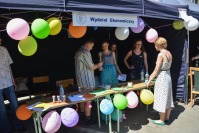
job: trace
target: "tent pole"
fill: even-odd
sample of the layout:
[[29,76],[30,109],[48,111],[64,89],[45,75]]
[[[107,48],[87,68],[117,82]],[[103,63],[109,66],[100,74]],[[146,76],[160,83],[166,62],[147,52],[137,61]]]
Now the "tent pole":
[[187,30],[187,40],[186,53],[185,52],[186,56],[186,69],[185,84],[185,103],[187,106],[188,102],[188,98],[189,100],[188,95],[188,90],[189,86],[188,88],[189,73],[189,30]]

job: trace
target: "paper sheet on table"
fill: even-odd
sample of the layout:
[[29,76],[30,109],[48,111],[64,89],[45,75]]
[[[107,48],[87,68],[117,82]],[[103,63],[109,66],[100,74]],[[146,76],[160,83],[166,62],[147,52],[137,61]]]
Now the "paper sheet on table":
[[107,90],[104,90],[100,89],[102,90],[97,90],[91,93],[91,94],[95,94],[97,96],[105,94]]
[[49,106],[48,108],[40,107],[34,107],[37,105],[41,104],[41,102],[37,102],[31,105],[27,106],[27,109],[35,111],[40,111],[38,112],[42,111],[41,112],[51,107]]
[[80,100],[85,100],[85,98],[83,97],[84,96],[79,94],[77,95],[68,96],[68,97],[71,102],[82,101]]
[[126,81],[127,74],[126,76],[126,74],[122,74],[118,76],[118,80],[122,81]]
[[117,91],[122,91],[123,89],[124,88],[116,87],[111,89]]

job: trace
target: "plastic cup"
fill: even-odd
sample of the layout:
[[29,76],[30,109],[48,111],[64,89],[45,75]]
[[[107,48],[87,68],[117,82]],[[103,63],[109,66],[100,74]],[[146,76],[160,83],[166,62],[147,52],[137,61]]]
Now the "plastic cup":
[[53,95],[52,98],[53,102],[57,101],[55,99],[55,95]]
[[57,101],[60,102],[61,100],[59,94],[57,97]]
[[62,99],[63,97],[62,102],[66,102],[66,96],[64,95],[63,94]]

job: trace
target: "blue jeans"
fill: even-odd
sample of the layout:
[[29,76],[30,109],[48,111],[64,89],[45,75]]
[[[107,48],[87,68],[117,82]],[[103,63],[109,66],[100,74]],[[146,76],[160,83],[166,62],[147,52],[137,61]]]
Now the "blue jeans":
[[4,94],[8,100],[9,100],[11,109],[13,114],[12,121],[13,119],[14,123],[15,129],[20,129],[22,126],[22,124],[21,124],[19,119],[16,116],[16,111],[18,107],[18,103],[14,90],[14,86],[9,86],[11,87],[5,88],[0,90],[0,121],[1,125],[0,123],[2,130],[3,128],[3,133],[7,133],[12,130],[11,129],[7,115],[7,114],[4,102],[4,96],[3,98]]

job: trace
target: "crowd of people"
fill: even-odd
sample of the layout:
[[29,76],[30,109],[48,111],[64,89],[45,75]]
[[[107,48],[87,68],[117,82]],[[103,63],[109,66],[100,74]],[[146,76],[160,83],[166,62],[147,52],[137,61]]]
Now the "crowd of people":
[[[96,87],[95,82],[95,78],[94,71],[96,70],[100,71],[100,81],[101,85],[111,85],[111,87],[117,86],[119,82],[118,79],[118,75],[122,74],[122,73],[118,65],[118,55],[117,43],[112,43],[111,47],[108,41],[103,41],[101,45],[101,50],[98,54],[99,62],[96,64],[93,63],[91,52],[94,46],[94,39],[89,39],[91,40],[86,40],[83,44],[77,51],[74,58],[75,62],[75,70],[76,80],[77,86],[81,88],[81,93],[88,93],[92,91],[92,89]],[[164,125],[169,123],[170,112],[174,106],[173,102],[172,87],[172,82],[170,72],[172,61],[172,55],[167,49],[167,41],[164,37],[159,37],[154,43],[155,49],[160,52],[157,57],[156,64],[154,70],[149,77],[149,81],[147,83],[147,87],[155,77],[156,79],[154,87],[154,100],[153,109],[159,112],[161,118],[157,120],[152,120],[152,123],[159,125]],[[15,130],[22,132],[28,132],[28,130],[23,127],[19,121],[16,116],[16,111],[18,107],[18,102],[14,92],[16,87],[11,68],[10,66],[13,62],[6,48],[2,46],[0,46],[0,105],[0,118],[1,126],[3,133],[7,133],[11,132],[11,127],[8,120],[4,103],[4,96],[6,96],[10,103],[11,108],[14,116],[14,125]],[[128,75],[130,78],[130,80],[136,80],[141,78],[141,72],[148,73],[147,53],[144,48],[143,41],[140,39],[136,39],[132,46],[132,49],[127,52],[123,60],[125,65],[129,71]],[[91,107],[87,106],[91,104],[91,101],[84,102],[80,102],[80,119],[84,119],[85,124],[89,124],[89,125],[94,123],[91,117]],[[199,56],[196,56],[191,59],[193,60],[199,58]],[[1,43],[1,37],[0,39],[0,45]]]
[[[81,87],[83,92],[91,91],[91,86],[95,86],[94,81],[95,80],[94,75],[94,70],[100,70],[100,83],[104,85],[111,85],[112,87],[116,86],[119,82],[117,76],[123,73],[119,70],[118,61],[118,53],[117,46],[114,42],[109,49],[109,42],[107,41],[102,42],[102,50],[98,54],[99,60],[99,64],[94,64],[92,60],[91,51],[94,45],[94,40],[88,40],[77,52],[75,56],[75,67],[76,73],[77,85]],[[147,85],[149,85],[151,81],[155,78],[157,78],[154,88],[154,104],[153,108],[160,113],[160,119],[151,121],[155,124],[162,125],[169,122],[169,118],[172,106],[174,107],[173,103],[172,90],[172,84],[170,72],[170,68],[172,63],[172,57],[171,53],[167,49],[167,42],[165,38],[160,37],[154,42],[156,50],[160,52],[157,58],[156,66],[153,72],[150,76]],[[148,72],[147,54],[142,43],[143,43],[141,39],[136,39],[131,50],[129,50],[124,59],[124,63],[129,70],[129,75],[131,80],[135,80],[140,79],[140,72]],[[91,110],[87,104],[89,103],[81,103],[80,109],[81,111],[81,115],[85,114],[86,122],[92,124],[91,114]],[[127,61],[130,57],[130,62]]]

